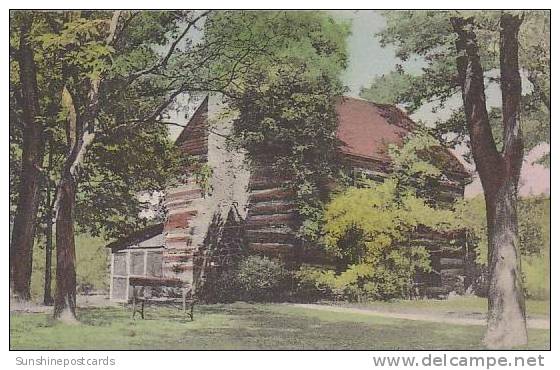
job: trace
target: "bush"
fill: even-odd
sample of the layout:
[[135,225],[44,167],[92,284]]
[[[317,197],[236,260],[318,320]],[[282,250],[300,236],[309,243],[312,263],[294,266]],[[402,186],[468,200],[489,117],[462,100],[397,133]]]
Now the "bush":
[[276,301],[285,299],[288,292],[289,275],[282,264],[266,257],[256,256],[250,256],[239,263],[236,273],[236,280],[242,293],[244,299],[251,301]]
[[548,255],[535,255],[535,256],[522,257],[522,269],[524,284],[525,294],[527,298],[542,300],[546,300],[550,299],[550,260]]
[[302,301],[313,302],[322,299],[337,299],[334,286],[335,274],[333,270],[328,270],[312,266],[302,265],[299,270],[294,272],[294,277],[296,284],[295,294],[297,299]]
[[290,274],[281,263],[266,257],[256,256],[249,256],[239,261],[228,269],[212,270],[207,274],[199,297],[204,301],[210,303],[229,303],[240,300],[261,302],[278,301],[287,299],[289,295]]
[[240,288],[236,278],[236,271],[233,267],[228,269],[212,270],[207,274],[204,282],[201,291],[197,293],[201,300],[207,303],[231,303],[241,299]]
[[[519,240],[522,262],[522,270],[525,294],[528,298],[537,299],[550,299],[550,198],[545,196],[535,196],[537,197],[519,198],[518,203]],[[460,221],[468,230],[469,243],[474,244],[475,248],[479,274],[474,276],[473,290],[478,294],[486,296],[487,284],[487,258],[488,252],[485,203],[483,196],[479,196],[473,198],[459,201],[455,206],[456,214]]]
[[328,205],[325,214],[325,248],[339,258],[346,268],[339,274],[335,274],[332,289],[333,294],[340,298],[351,300],[404,298],[409,295],[415,273],[420,271],[429,272],[431,268],[427,250],[421,245],[410,246],[410,239],[416,228],[421,226],[440,231],[454,230],[452,211],[433,207],[410,191],[403,190],[396,179],[387,179],[382,184],[366,183],[366,187],[360,188],[352,187],[334,197]]
[[297,282],[297,290],[298,296],[316,300],[321,298],[328,299],[351,301],[386,300],[405,297],[409,295],[412,286],[414,273],[418,270],[429,271],[429,254],[424,248],[412,247],[398,248],[388,251],[386,255],[380,256],[375,260],[370,260],[366,263],[354,264],[348,266],[346,270],[337,274],[333,269],[321,269],[307,266],[303,266],[295,274]]

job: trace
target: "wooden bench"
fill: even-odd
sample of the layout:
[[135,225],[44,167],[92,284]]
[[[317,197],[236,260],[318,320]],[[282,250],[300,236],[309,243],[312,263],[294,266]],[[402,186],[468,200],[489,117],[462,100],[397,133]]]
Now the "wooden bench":
[[[182,309],[184,315],[189,317],[191,321],[194,321],[193,310],[195,299],[192,293],[192,288],[189,284],[177,279],[145,277],[130,277],[129,282],[132,287],[133,294],[132,301],[132,319],[138,311],[143,319],[145,318],[144,313],[145,306],[149,304],[158,305],[170,305]],[[174,292],[168,293],[164,290],[180,290],[180,296],[175,296]],[[158,289],[162,291],[157,292]]]

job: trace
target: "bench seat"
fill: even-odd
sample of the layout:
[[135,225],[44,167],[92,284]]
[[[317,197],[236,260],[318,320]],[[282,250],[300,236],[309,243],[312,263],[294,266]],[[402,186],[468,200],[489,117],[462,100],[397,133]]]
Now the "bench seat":
[[[133,319],[138,311],[142,319],[145,319],[144,311],[146,304],[161,305],[170,305],[175,306],[183,311],[184,315],[189,317],[191,321],[194,321],[193,309],[195,303],[195,299],[192,293],[192,288],[189,284],[177,279],[160,278],[138,277],[130,277],[129,282],[132,287],[133,294],[132,301],[132,317]],[[158,296],[150,296],[145,294],[147,288],[176,288],[181,290],[181,297],[170,296],[166,295]]]

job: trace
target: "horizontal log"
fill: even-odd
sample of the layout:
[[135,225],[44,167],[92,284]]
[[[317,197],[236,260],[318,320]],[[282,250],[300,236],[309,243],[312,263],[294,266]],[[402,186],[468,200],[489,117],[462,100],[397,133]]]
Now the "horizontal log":
[[202,191],[200,188],[196,188],[196,189],[173,191],[171,188],[166,195],[166,201],[174,201],[178,200],[185,201],[201,198],[203,197]]
[[249,196],[249,203],[254,204],[260,202],[265,202],[274,200],[278,200],[291,199],[294,195],[293,191],[279,187],[280,188],[275,188],[263,190],[255,191],[251,192]]
[[452,267],[463,266],[464,264],[464,262],[462,258],[441,258],[440,260],[440,264],[443,268],[443,266],[448,267],[446,266]]
[[269,254],[269,253],[274,254],[288,254],[293,252],[294,247],[292,244],[284,243],[249,243],[248,247],[250,251]]
[[186,250],[190,250],[193,248],[192,241],[166,241],[165,246],[170,249],[181,250],[185,251]]
[[193,132],[191,132],[191,136],[186,140],[181,143],[180,146],[190,145],[192,144],[203,143],[208,142],[208,138],[206,134],[206,130],[205,129],[202,129],[198,130],[193,130]]
[[170,214],[166,220],[164,230],[168,231],[177,228],[184,228],[188,226],[189,221],[193,218],[197,216],[198,212],[199,211],[193,210],[189,211],[178,213]]
[[450,268],[444,269],[442,268],[440,271],[441,276],[447,276],[451,275],[456,276],[464,274],[464,269],[462,268],[454,268],[448,269]]
[[269,179],[260,180],[258,181],[250,180],[248,185],[248,189],[251,191],[258,190],[262,190],[274,188],[283,187],[287,182],[286,180],[269,178]]
[[165,255],[163,261],[164,259],[164,263],[187,262],[193,259],[193,255],[191,253],[190,255],[184,254],[175,254],[173,255]]
[[157,286],[178,287],[182,287],[188,284],[178,279],[168,278],[146,277],[130,277],[129,280],[130,285],[135,286],[151,286],[155,287]]
[[260,202],[249,206],[249,212],[248,210],[249,215],[264,215],[269,214],[292,213],[295,211],[296,207],[292,202],[282,201],[273,201],[271,202]]
[[261,164],[257,165],[254,165],[250,168],[253,170],[250,172],[252,172],[251,176],[258,177],[273,177],[286,176],[286,174],[281,172],[278,168],[276,168],[271,165],[266,165]]
[[246,237],[249,242],[267,242],[286,243],[293,242],[295,238],[294,231],[289,228],[262,228],[264,229],[250,230],[246,230]]
[[296,224],[296,219],[293,214],[274,214],[270,215],[261,215],[249,216],[246,221],[247,229],[255,229],[259,226],[264,226],[264,227],[273,225],[278,227],[285,226],[291,226]]
[[203,148],[207,149],[208,147],[208,141],[206,140],[202,140],[198,141],[185,143],[179,147],[183,150],[191,150],[199,148]]
[[198,148],[196,149],[182,150],[183,153],[192,156],[200,156],[205,155],[208,153],[208,149],[206,148]]
[[190,235],[182,234],[175,234],[169,235],[169,233],[166,237],[166,241],[169,242],[182,242],[188,244],[188,242],[192,241],[192,239]]

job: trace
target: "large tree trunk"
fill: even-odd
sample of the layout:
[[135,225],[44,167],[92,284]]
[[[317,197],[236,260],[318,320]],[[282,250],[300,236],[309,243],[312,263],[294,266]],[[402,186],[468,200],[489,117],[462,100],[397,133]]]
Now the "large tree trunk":
[[[92,142],[95,135],[86,131],[85,124],[95,111],[85,116],[81,115],[79,110],[75,108],[75,100],[65,87],[62,101],[69,111],[68,122],[66,129],[69,151],[64,164],[60,180],[57,186],[54,209],[56,214],[56,248],[57,254],[56,289],[54,304],[54,317],[70,323],[77,322],[76,315],[76,285],[74,223],[74,212],[76,200],[76,172],[82,161],[88,146]],[[93,98],[98,99],[97,90],[98,84],[92,85]]]
[[[95,124],[99,109],[99,89],[101,81],[100,78],[90,80],[80,87],[83,91],[69,91],[66,87],[63,96],[63,102],[68,108],[70,113],[66,130],[69,149],[64,165],[60,181],[57,187],[57,194],[54,208],[56,213],[56,239],[57,259],[56,288],[54,312],[54,318],[69,322],[77,322],[76,315],[76,282],[74,224],[74,212],[76,201],[76,191],[77,185],[76,174],[90,145],[95,137]],[[105,42],[110,45],[114,42],[119,22],[121,11],[115,11],[109,24],[109,33]],[[85,91],[88,96],[83,96]]]
[[521,259],[519,247],[517,210],[518,185],[523,158],[523,141],[519,118],[521,91],[521,81],[518,60],[518,33],[522,20],[505,12],[501,17],[500,48],[500,61],[503,123],[504,130],[503,141],[503,154],[504,166],[502,182],[496,193],[494,207],[487,207],[487,212],[494,212],[489,219],[492,223],[489,229],[489,259],[490,273],[488,325],[485,342],[490,348],[509,348],[527,344],[526,316],[521,273]]
[[54,317],[70,323],[76,321],[76,298],[75,247],[73,218],[76,188],[72,174],[67,170],[62,176],[58,189],[58,208],[56,222],[57,267],[56,270],[56,292],[54,304]]
[[42,124],[38,120],[40,113],[36,69],[33,52],[29,39],[29,35],[33,20],[31,15],[24,15],[22,21],[20,32],[19,69],[21,91],[24,129],[23,134],[22,161],[18,200],[12,235],[10,255],[10,268],[12,276],[12,284],[13,292],[18,298],[26,300],[30,299],[30,285],[32,266],[32,256],[36,227],[37,215],[40,198],[41,168],[43,157],[43,151]]
[[458,37],[456,44],[458,55],[457,62],[459,82],[462,88],[463,102],[474,160],[483,186],[486,204],[488,234],[490,282],[488,305],[488,327],[484,342],[490,348],[510,348],[527,344],[527,336],[523,290],[521,282],[520,259],[517,230],[517,189],[523,157],[523,142],[518,118],[521,93],[521,86],[518,63],[518,31],[522,20],[505,12],[501,18],[500,47],[500,60],[504,140],[502,153],[498,152],[491,130],[486,107],[483,72],[478,51],[473,19],[453,18],[452,25]]
[[527,336],[525,310],[525,303],[522,284],[519,245],[517,231],[517,181],[511,177],[504,180],[501,186],[494,195],[486,196],[486,204],[488,223],[488,240],[489,250],[488,255],[489,271],[488,312],[488,326],[484,341],[489,348],[496,349],[523,346],[527,344]]

